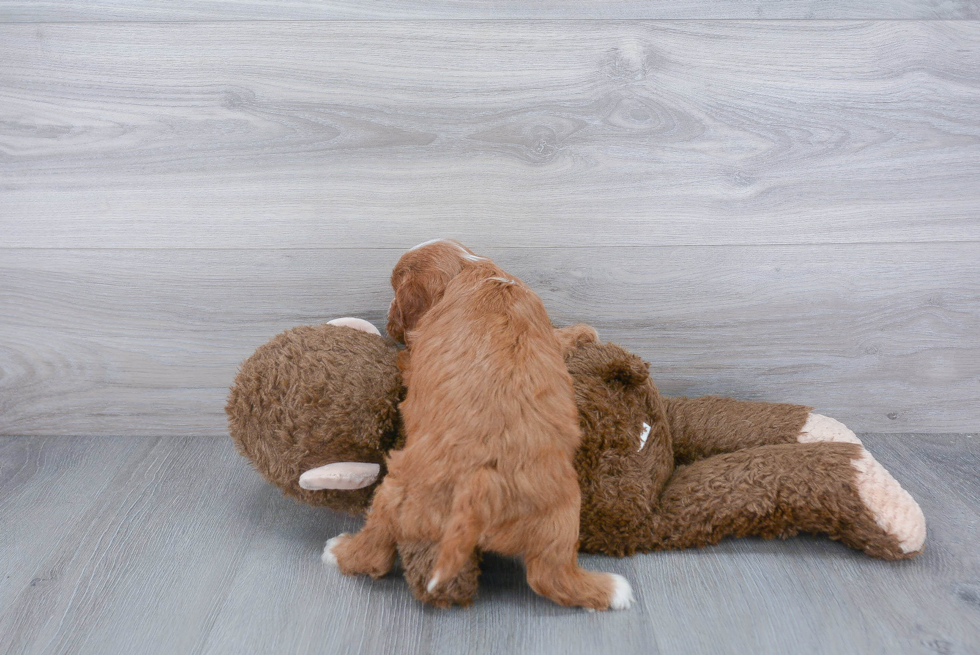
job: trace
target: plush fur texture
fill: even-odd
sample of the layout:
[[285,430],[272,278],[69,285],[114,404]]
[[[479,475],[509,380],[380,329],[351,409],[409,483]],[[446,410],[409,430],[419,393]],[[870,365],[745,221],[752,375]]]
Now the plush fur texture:
[[675,458],[678,464],[687,464],[703,458],[756,446],[796,442],[811,411],[809,407],[787,404],[739,401],[733,399],[712,396],[693,399],[683,398],[664,398],[665,407],[670,418],[670,429],[673,440]]
[[842,423],[832,418],[814,413],[810,413],[798,437],[799,443],[808,443],[832,441],[834,442],[862,444],[855,434]]
[[406,434],[405,448],[389,454],[387,476],[376,492],[364,530],[332,548],[340,569],[347,574],[388,572],[400,542],[437,544],[438,555],[424,593],[435,596],[443,582],[452,581],[480,548],[523,558],[531,588],[560,604],[603,610],[628,606],[630,596],[613,576],[584,570],[576,564],[581,494],[572,461],[581,439],[570,374],[564,364],[561,345],[539,297],[521,282],[453,241],[440,241],[405,253],[391,275],[396,297],[390,311],[389,330],[406,338],[411,357],[399,361],[408,392],[401,408]]
[[321,505],[352,514],[365,513],[378,484],[355,490],[309,490],[301,488],[298,481],[303,472],[333,462],[366,462],[379,464],[384,476],[387,452],[404,444],[398,408],[405,392],[396,363],[397,347],[383,338],[344,326],[325,325],[299,327],[286,331],[260,347],[241,366],[226,405],[230,433],[240,453],[249,459],[262,475],[289,496],[313,505]]
[[[643,360],[613,344],[595,342],[591,329],[576,325],[565,362],[573,381],[583,439],[574,459],[582,495],[580,530],[581,549],[611,555],[709,545],[729,536],[787,537],[800,532],[823,533],[879,558],[902,559],[914,556],[924,548],[925,521],[916,503],[859,443],[842,441],[810,420],[809,407],[755,403],[708,397],[693,399],[660,397]],[[261,348],[243,366],[228,405],[230,429],[240,449],[268,479],[293,497],[357,514],[368,508],[371,490],[305,492],[296,485],[301,471],[364,454],[360,461],[381,462],[399,444],[397,415],[390,412],[403,396],[394,345],[379,337],[327,325],[289,331]],[[425,593],[436,554],[430,542],[401,542],[399,548],[411,590],[419,599],[436,604],[469,603],[477,588],[479,569],[476,552],[455,578],[444,583],[438,597]],[[311,424],[310,411],[330,416],[313,431],[297,427]],[[310,386],[300,369],[320,368]],[[650,426],[644,447],[640,448],[645,424]],[[380,410],[359,411],[366,403]]]

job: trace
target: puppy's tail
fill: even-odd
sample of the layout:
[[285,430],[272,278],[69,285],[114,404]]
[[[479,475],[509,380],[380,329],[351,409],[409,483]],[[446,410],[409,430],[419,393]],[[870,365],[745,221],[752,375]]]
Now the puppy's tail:
[[438,555],[427,589],[430,593],[442,583],[456,576],[467,561],[476,547],[482,534],[501,507],[499,487],[495,480],[497,473],[488,468],[481,468],[457,488],[448,525],[438,546]]

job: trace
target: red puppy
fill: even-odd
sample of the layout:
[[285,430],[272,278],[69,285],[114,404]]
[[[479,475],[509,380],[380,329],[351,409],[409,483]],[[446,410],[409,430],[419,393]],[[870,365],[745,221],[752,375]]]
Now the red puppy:
[[572,460],[581,438],[571,379],[564,363],[561,339],[577,338],[555,334],[540,298],[517,279],[456,242],[441,240],[417,246],[401,257],[391,277],[396,296],[389,311],[388,334],[408,344],[412,358],[402,358],[407,395],[401,406],[407,445],[390,456],[387,475],[376,493],[364,529],[355,536],[342,535],[327,542],[323,557],[348,574],[385,575],[394,563],[397,541],[438,543],[438,555],[427,591],[437,594],[441,583],[457,574],[476,548],[524,558],[528,582],[534,591],[560,604],[601,610],[628,608],[633,599],[629,583],[619,575],[585,571],[576,564],[581,494]]

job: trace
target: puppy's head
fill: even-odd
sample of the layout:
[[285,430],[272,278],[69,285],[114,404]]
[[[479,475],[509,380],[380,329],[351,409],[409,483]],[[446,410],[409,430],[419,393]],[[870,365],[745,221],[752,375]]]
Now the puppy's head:
[[413,329],[420,318],[441,299],[449,282],[467,266],[487,259],[478,256],[457,241],[445,239],[439,239],[418,245],[404,254],[395,266],[390,280],[396,295],[388,311],[387,334],[396,341],[405,344],[407,332]]

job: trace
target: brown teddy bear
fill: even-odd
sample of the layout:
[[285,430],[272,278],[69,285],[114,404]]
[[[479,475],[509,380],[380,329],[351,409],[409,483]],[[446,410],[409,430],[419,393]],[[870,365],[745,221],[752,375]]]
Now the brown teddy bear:
[[[641,552],[709,545],[727,536],[789,537],[799,532],[824,533],[870,555],[887,559],[910,558],[923,550],[926,522],[916,502],[841,423],[796,405],[747,402],[717,397],[661,398],[643,360],[615,345],[585,338],[571,349],[565,361],[573,378],[583,437],[575,462],[582,492],[580,550],[619,556]],[[385,471],[385,456],[403,444],[398,406],[405,394],[397,365],[398,347],[360,319],[340,319],[324,325],[299,327],[276,336],[242,364],[227,403],[230,432],[238,448],[270,482],[295,499],[353,514],[364,514]],[[406,578],[416,598],[435,605],[468,604],[476,591],[480,565],[476,555],[454,580],[433,596],[425,588],[435,557],[434,544],[399,543]]]

